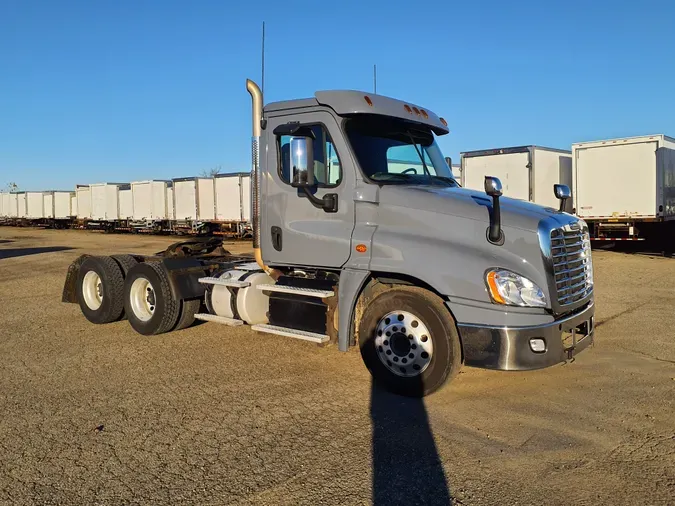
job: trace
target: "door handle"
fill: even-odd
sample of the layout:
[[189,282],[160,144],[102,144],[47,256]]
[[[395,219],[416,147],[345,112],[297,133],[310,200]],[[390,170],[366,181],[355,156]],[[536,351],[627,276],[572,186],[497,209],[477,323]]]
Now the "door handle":
[[271,237],[273,246],[275,250],[280,251],[282,250],[282,229],[276,225],[271,228]]

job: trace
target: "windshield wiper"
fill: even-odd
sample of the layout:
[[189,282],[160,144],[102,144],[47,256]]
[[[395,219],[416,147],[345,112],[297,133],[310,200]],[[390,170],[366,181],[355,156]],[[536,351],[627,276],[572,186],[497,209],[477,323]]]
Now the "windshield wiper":
[[385,181],[388,179],[395,179],[404,181],[409,182],[413,176],[407,174],[397,173],[392,173],[378,172],[369,177],[376,181]]
[[421,160],[425,174],[430,180],[431,182],[431,175],[429,170],[424,159],[424,157],[421,153],[410,131],[406,129],[406,133],[410,139],[412,143],[412,144]]
[[437,176],[432,176],[432,178],[441,180],[449,183],[458,187],[461,187],[457,180],[452,177],[441,176],[435,175]]

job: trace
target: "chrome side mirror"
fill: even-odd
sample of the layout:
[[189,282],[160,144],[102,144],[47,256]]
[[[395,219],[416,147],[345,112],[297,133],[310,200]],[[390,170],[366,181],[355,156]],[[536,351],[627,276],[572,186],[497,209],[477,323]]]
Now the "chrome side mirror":
[[290,140],[290,155],[292,187],[309,187],[314,186],[313,142],[311,137],[292,137]]
[[559,211],[562,212],[564,211],[566,200],[571,197],[571,192],[570,188],[566,185],[562,184],[554,184],[554,194],[556,198],[560,200],[560,204]]
[[503,195],[501,182],[498,177],[489,176],[485,176],[484,187],[486,194],[492,197],[499,197]]

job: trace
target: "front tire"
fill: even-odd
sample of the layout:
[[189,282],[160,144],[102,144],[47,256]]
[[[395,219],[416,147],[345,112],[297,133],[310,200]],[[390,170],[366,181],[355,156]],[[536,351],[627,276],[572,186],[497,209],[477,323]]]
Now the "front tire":
[[125,282],[124,293],[124,309],[128,320],[133,329],[137,332],[144,335],[155,335],[171,331],[176,325],[180,315],[180,302],[173,297],[168,278],[161,262],[147,262],[137,264],[128,271]]
[[461,345],[455,322],[441,298],[429,291],[418,287],[395,286],[376,293],[366,307],[359,325],[359,341],[362,357],[375,382],[396,394],[412,397],[422,397],[436,391],[455,376],[461,367]]

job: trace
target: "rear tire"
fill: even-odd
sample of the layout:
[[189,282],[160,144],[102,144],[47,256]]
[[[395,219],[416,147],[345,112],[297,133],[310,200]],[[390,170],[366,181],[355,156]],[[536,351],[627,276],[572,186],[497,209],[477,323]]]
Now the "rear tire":
[[195,319],[195,314],[198,313],[201,306],[201,299],[192,299],[190,300],[181,300],[181,314],[178,322],[174,330],[181,330],[190,327],[194,323]]
[[124,295],[124,307],[127,318],[134,331],[144,335],[155,335],[171,331],[176,325],[180,315],[180,302],[173,297],[168,278],[161,262],[147,262],[138,264],[130,269],[125,280]]
[[119,265],[122,270],[124,277],[126,277],[130,269],[139,263],[132,255],[124,254],[118,254],[111,256]]
[[455,322],[442,299],[430,291],[418,287],[396,286],[376,293],[367,305],[359,324],[359,341],[362,357],[375,382],[396,394],[412,397],[422,397],[436,391],[455,376],[461,367],[461,345]]
[[118,264],[110,257],[104,256],[100,257],[88,257],[79,268],[76,290],[77,299],[83,314],[91,322],[97,324],[109,323],[117,320],[123,315],[123,308],[124,280],[122,272]]

